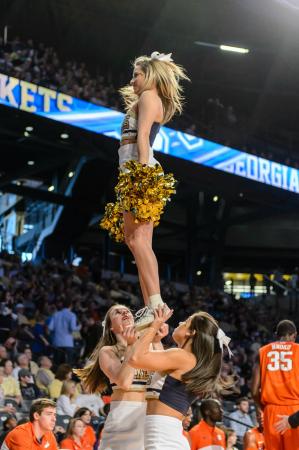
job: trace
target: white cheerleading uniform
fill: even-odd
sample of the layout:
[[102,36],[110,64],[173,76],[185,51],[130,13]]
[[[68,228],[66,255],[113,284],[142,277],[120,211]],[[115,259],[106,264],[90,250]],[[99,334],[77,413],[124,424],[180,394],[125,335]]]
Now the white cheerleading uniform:
[[165,379],[165,375],[162,375],[158,372],[151,372],[146,388],[146,399],[157,399],[158,401]]
[[[146,411],[146,401],[125,401],[112,401],[110,407],[110,411],[107,417],[103,430],[101,442],[98,450],[144,450],[144,423]],[[149,374],[146,370],[140,369],[135,369],[133,382],[128,392],[145,392]],[[120,389],[117,385],[112,385],[113,391]]]
[[[145,450],[191,450],[188,441],[183,434],[183,430],[182,421],[174,417],[165,415],[146,415],[145,422],[144,436],[145,442],[144,444]],[[169,375],[159,379],[158,374],[156,376],[155,380],[160,389],[157,398],[161,402],[179,412],[184,416],[187,412],[191,404],[196,398],[193,394],[188,392],[184,383]]]
[[99,450],[144,450],[144,423],[146,411],[146,402],[122,401],[112,401],[110,411],[106,420],[103,431],[102,438],[100,443]]
[[[145,419],[145,450],[160,450],[161,446],[165,449],[174,450],[178,449],[183,450],[190,450],[189,444],[183,434],[182,422],[178,419],[166,416],[154,415],[147,415]],[[151,400],[153,399],[158,400],[164,384],[166,375],[162,375],[158,372],[152,372],[149,379],[146,390],[146,399]]]
[[173,417],[161,415],[147,415],[145,419],[145,429],[144,431],[145,437],[144,450],[190,450],[189,444],[183,433],[182,421]]
[[[138,120],[134,112],[130,110],[126,115],[122,125],[121,134],[120,147],[118,151],[119,157],[119,165],[122,170],[123,164],[131,160],[138,161],[137,136]],[[159,131],[160,124],[154,122],[151,130],[149,139],[150,141],[149,157],[148,166],[154,166],[160,163],[154,158],[152,146],[154,142],[156,136]]]
[[[163,448],[163,450],[174,450],[178,449],[183,450],[191,450],[188,442],[183,434],[182,422],[178,419],[166,416],[154,415],[147,415],[145,419],[145,450],[157,450]],[[152,372],[147,385],[146,399],[150,400],[153,399],[158,400],[164,384],[166,376],[162,375],[158,372]]]

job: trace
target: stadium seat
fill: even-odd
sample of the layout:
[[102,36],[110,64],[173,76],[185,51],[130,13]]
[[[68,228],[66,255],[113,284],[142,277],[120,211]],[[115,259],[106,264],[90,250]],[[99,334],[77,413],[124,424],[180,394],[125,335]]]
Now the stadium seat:
[[67,429],[69,423],[72,418],[71,416],[65,415],[57,415],[56,418],[56,426],[60,426],[64,428],[65,429]]
[[19,409],[19,405],[17,401],[13,398],[5,397],[4,401],[4,405],[7,406],[12,406],[16,409],[18,410]]

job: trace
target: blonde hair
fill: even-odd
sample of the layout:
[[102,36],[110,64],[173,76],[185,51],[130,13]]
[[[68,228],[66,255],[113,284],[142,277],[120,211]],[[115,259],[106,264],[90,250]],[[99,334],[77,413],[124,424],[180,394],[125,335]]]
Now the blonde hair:
[[[87,392],[92,393],[98,393],[102,392],[106,389],[109,384],[109,380],[105,374],[100,367],[99,362],[99,354],[102,347],[106,346],[110,346],[112,347],[117,345],[117,340],[115,335],[111,329],[111,319],[110,314],[113,309],[120,307],[124,307],[130,310],[125,305],[115,304],[108,310],[106,314],[103,322],[104,324],[103,335],[95,348],[88,361],[84,368],[80,369],[73,369],[73,372],[80,378],[84,388]],[[120,357],[117,352],[117,348],[115,348],[115,353]]]
[[66,395],[73,399],[74,395],[75,394],[71,394],[70,391],[72,386],[76,386],[76,383],[74,381],[70,380],[67,380],[62,383],[61,391],[60,395]]
[[[157,59],[153,59],[147,56],[140,56],[133,61],[133,67],[139,66],[145,75],[145,83],[142,92],[156,86],[158,93],[163,105],[164,114],[163,115],[163,124],[169,122],[176,113],[181,114],[183,109],[183,89],[180,83],[181,80],[190,80],[186,74],[184,68],[180,65],[170,61],[165,61]],[[138,101],[138,95],[134,93],[132,86],[128,85],[119,90],[125,104],[125,110],[128,111],[134,107]]]

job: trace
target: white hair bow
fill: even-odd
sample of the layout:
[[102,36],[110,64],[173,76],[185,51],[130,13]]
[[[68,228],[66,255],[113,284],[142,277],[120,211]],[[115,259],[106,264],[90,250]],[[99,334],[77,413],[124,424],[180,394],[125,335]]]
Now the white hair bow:
[[151,59],[154,60],[164,61],[169,62],[173,62],[172,55],[172,53],[166,54],[155,51],[151,55]]
[[230,358],[233,354],[229,347],[229,344],[231,340],[232,339],[228,337],[221,328],[218,328],[217,335],[217,339],[218,339],[221,350],[223,351],[223,346],[225,346],[227,348],[229,355]]

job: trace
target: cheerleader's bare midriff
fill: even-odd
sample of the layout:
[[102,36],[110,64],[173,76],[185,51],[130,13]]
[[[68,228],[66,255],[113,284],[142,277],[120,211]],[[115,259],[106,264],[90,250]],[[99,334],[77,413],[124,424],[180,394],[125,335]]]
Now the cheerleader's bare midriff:
[[121,389],[118,389],[113,392],[111,397],[111,401],[125,401],[144,402],[145,400],[145,391],[136,391],[132,390],[128,391],[125,391]]

